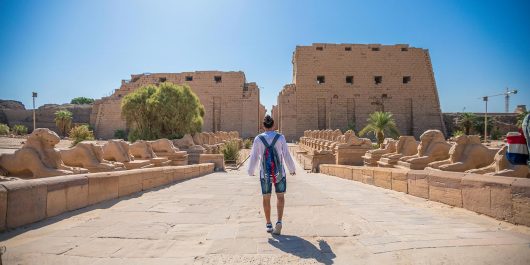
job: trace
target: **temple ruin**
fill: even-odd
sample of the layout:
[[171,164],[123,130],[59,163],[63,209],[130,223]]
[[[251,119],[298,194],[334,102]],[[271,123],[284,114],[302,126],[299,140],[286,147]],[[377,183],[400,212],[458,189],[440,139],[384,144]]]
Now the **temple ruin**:
[[277,127],[289,141],[297,140],[307,130],[340,129],[344,131],[351,129],[360,130],[365,126],[368,115],[376,111],[388,111],[393,113],[401,134],[418,136],[428,129],[444,130],[439,100],[429,53],[426,49],[410,47],[404,44],[394,45],[366,44],[331,44],[317,43],[310,46],[297,46],[293,54],[293,83],[285,85],[278,97],[276,106],[272,108],[272,116],[278,120]]
[[158,84],[164,82],[171,82],[177,84],[187,84],[199,98],[205,109],[204,121],[202,131],[236,131],[243,137],[254,137],[261,128],[261,123],[266,111],[265,107],[260,104],[259,89],[255,82],[247,83],[244,72],[197,71],[195,72],[171,73],[148,73],[132,75],[130,80],[122,80],[121,86],[112,95],[95,101],[89,123],[94,126],[96,137],[105,139],[113,137],[116,130],[121,129],[127,129],[127,125],[121,114],[121,101],[124,96],[143,86],[151,84]]

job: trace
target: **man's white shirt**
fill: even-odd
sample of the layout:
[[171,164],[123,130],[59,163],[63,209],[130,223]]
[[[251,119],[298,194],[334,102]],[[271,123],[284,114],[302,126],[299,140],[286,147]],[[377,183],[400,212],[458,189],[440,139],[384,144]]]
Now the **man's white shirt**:
[[[282,134],[278,139],[274,146],[279,157],[283,161],[284,161],[290,173],[295,173],[295,165],[293,160],[289,152],[287,143],[285,138]],[[261,140],[260,141],[259,136],[255,137],[252,148],[250,157],[250,161],[248,169],[248,175],[252,176],[254,174],[256,166],[261,159],[263,154],[265,150],[265,146]],[[259,135],[262,135],[270,146],[274,138],[277,133],[273,131],[267,131]],[[286,169],[282,168],[283,175],[285,176],[285,170]],[[260,174],[262,171],[260,168]]]

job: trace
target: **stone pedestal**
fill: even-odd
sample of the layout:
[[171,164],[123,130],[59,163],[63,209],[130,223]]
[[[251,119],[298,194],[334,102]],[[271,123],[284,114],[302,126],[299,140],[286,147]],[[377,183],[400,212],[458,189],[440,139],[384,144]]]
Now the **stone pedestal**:
[[131,169],[146,168],[152,167],[155,165],[153,164],[152,164],[150,160],[134,160],[127,162],[123,162],[124,165],[127,170]]
[[402,156],[398,155],[394,156],[388,157],[382,157],[377,163],[379,167],[384,167],[391,168],[395,166],[393,165],[396,165],[398,161]]
[[200,164],[205,163],[214,163],[215,165],[215,171],[223,171],[225,170],[224,159],[224,155],[222,154],[200,154],[199,157],[199,162]]
[[335,149],[335,155],[336,159],[335,164],[340,165],[348,165],[363,166],[363,160],[362,156],[370,149],[370,147],[356,146],[348,146],[344,147],[339,145]]

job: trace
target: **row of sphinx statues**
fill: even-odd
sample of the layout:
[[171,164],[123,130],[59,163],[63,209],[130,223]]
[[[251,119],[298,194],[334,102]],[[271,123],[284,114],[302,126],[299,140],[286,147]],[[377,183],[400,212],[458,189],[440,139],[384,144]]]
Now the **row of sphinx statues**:
[[398,140],[387,138],[379,149],[367,151],[363,157],[365,166],[392,167],[421,170],[421,169],[462,172],[515,177],[529,177],[529,169],[527,165],[513,165],[506,157],[507,147],[506,145],[499,148],[490,148],[482,144],[478,135],[463,135],[451,138],[449,141],[446,141],[442,132],[438,130],[429,130],[420,135],[420,140],[418,143],[413,136],[400,136]]
[[[427,130],[420,137],[419,142],[412,136],[401,136],[396,140],[387,137],[379,149],[366,150],[361,157],[362,163],[366,166],[387,167],[420,170],[424,169],[485,174],[518,177],[530,177],[528,166],[511,164],[506,157],[507,145],[500,148],[490,148],[482,144],[478,135],[461,135],[446,141],[443,133],[439,130]],[[310,155],[318,155],[324,153],[336,156],[358,156],[355,152],[340,152],[341,148],[357,149],[361,150],[373,144],[369,139],[357,137],[353,131],[348,131],[343,134],[338,130],[307,130],[299,141],[300,148]],[[354,159],[336,159],[336,164],[344,164],[339,161],[358,161]],[[360,165],[353,163],[345,163],[351,165]]]
[[174,140],[162,139],[151,141],[138,140],[132,144],[123,140],[110,140],[103,142],[91,141],[81,142],[71,148],[58,149],[54,147],[60,142],[60,137],[54,132],[45,128],[36,128],[28,137],[22,147],[11,154],[0,154],[0,175],[24,178],[39,178],[63,175],[112,171],[173,165],[178,166],[190,164],[188,152],[176,146],[181,146],[187,149],[197,150],[194,154],[212,153],[219,149],[224,142],[235,139],[242,142],[237,132],[198,133],[193,136],[188,135],[181,139]]

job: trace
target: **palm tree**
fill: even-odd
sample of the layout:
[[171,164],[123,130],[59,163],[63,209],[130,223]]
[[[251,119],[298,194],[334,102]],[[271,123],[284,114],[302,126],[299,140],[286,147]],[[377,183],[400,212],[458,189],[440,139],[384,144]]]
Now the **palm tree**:
[[69,130],[70,130],[72,122],[72,114],[70,111],[63,109],[64,110],[59,110],[55,112],[55,122],[60,134],[64,137]]
[[477,123],[478,119],[477,115],[473,113],[465,112],[467,113],[463,113],[457,118],[456,119],[456,124],[464,131],[466,135],[469,135],[470,133],[471,128],[475,127]]
[[369,115],[371,116],[367,119],[368,123],[359,133],[360,137],[364,135],[371,132],[376,136],[377,142],[380,146],[383,142],[385,137],[385,131],[389,135],[393,137],[398,137],[399,133],[394,119],[392,113],[388,112],[377,111]]

